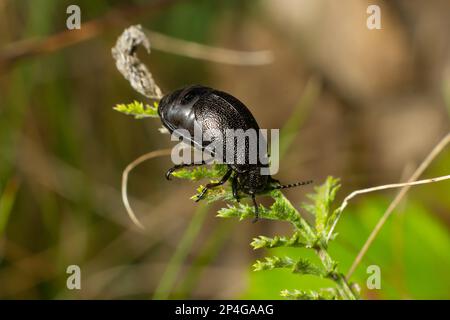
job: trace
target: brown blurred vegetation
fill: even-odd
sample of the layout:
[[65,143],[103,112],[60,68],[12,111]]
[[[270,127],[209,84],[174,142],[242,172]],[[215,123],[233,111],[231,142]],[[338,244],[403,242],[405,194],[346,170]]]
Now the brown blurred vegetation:
[[[281,161],[279,180],[288,182],[311,178],[319,184],[328,175],[341,177],[343,185],[340,197],[357,188],[405,180],[450,128],[450,106],[445,104],[444,87],[450,84],[450,2],[445,0],[420,1],[302,0],[225,1],[111,1],[0,0],[0,194],[5,205],[11,203],[11,210],[3,210],[4,229],[0,228],[0,298],[150,298],[198,205],[189,200],[197,185],[188,181],[167,182],[163,173],[171,166],[169,158],[159,158],[143,164],[131,174],[129,189],[132,205],[148,229],[141,233],[130,222],[121,203],[120,184],[122,169],[142,153],[171,146],[169,137],[158,133],[159,120],[136,120],[113,111],[114,104],[144,99],[133,91],[115,68],[110,52],[116,38],[127,25],[136,23],[174,37],[237,50],[273,50],[275,58],[273,64],[262,66],[234,66],[195,60],[154,50],[150,57],[140,52],[164,92],[192,83],[202,83],[231,93],[246,103],[263,128],[281,128],[294,112],[309,79],[318,78],[322,85],[320,96],[306,113],[303,125],[287,155]],[[215,298],[238,298],[248,287],[248,267],[257,256],[247,244],[260,233],[288,232],[286,225],[264,221],[254,225],[247,222],[225,221],[215,218],[214,213],[222,204],[215,203],[212,207],[182,268],[173,297]],[[413,195],[448,231],[450,221],[449,182],[419,188]],[[81,291],[66,291],[66,269],[71,263],[82,267],[83,287]],[[75,2],[81,7],[83,25],[80,31],[66,31],[66,7]],[[366,29],[366,9],[369,4],[379,4],[382,9],[382,31]],[[448,174],[450,156],[447,151],[428,172],[428,177]],[[294,204],[300,204],[309,188],[290,190],[286,192]],[[349,243],[349,255],[356,256],[359,246]],[[388,202],[394,193],[384,193]]]

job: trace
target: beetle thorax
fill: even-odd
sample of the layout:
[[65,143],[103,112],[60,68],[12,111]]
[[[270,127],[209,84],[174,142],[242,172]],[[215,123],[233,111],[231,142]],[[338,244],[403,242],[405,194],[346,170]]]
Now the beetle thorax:
[[256,167],[256,168],[250,170],[244,173],[238,175],[238,182],[241,189],[244,193],[249,194],[257,194],[263,192],[268,184],[269,176],[265,175],[261,175],[260,168]]

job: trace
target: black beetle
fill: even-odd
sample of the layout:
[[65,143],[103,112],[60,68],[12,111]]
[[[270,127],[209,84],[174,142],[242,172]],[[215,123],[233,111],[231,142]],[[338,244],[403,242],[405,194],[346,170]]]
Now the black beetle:
[[[210,142],[196,139],[194,133],[195,126],[202,130],[216,129],[223,133],[227,129],[240,129],[244,130],[252,129],[259,131],[258,123],[245,105],[236,98],[227,93],[200,85],[192,85],[177,90],[164,96],[159,103],[158,112],[163,125],[172,133],[179,129],[183,129],[188,132],[188,136],[184,135],[183,138],[187,139],[196,149],[205,150]],[[261,163],[259,157],[257,163],[251,164],[247,161],[232,163],[228,163],[228,170],[219,182],[207,184],[195,201],[201,200],[205,195],[208,189],[222,185],[232,177],[232,194],[239,202],[238,191],[251,196],[255,209],[255,222],[258,218],[258,206],[255,199],[256,194],[264,193],[271,190],[288,188],[308,184],[313,181],[301,182],[282,186],[279,181],[270,176],[261,174],[261,168],[268,165]],[[184,167],[202,165],[206,163],[178,164],[167,171],[166,178],[170,179],[172,173],[176,170]],[[235,149],[235,159],[244,157],[248,161],[249,146],[247,142],[244,149]]]

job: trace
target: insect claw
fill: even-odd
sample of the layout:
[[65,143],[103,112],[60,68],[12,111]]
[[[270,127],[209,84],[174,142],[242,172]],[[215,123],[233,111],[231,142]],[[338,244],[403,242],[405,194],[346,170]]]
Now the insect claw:
[[204,188],[197,197],[198,198],[194,201],[197,202],[198,202],[203,199],[208,189],[206,188]]
[[168,169],[165,175],[165,176],[167,180],[171,180],[172,176],[172,174],[177,168],[178,167],[173,167],[169,169]]

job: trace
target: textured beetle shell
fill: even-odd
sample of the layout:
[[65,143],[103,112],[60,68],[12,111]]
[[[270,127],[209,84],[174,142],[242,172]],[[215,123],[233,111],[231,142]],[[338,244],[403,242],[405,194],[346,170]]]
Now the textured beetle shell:
[[[223,134],[226,129],[241,129],[245,131],[249,129],[255,129],[257,133],[259,129],[258,123],[245,105],[236,98],[224,92],[212,89],[207,87],[195,85],[187,87],[177,90],[163,98],[160,103],[158,110],[160,116],[163,124],[171,133],[178,129],[185,129],[189,131],[189,136],[183,136],[190,141],[195,148],[202,149],[206,148],[210,142],[206,141],[194,141],[194,126],[199,126],[203,133],[211,129],[220,130]],[[247,145],[245,150],[235,150],[235,158],[247,163],[249,149]],[[256,164],[251,165],[247,164],[232,164],[233,169],[243,172],[255,167],[259,167],[262,165]],[[260,138],[258,134],[258,143]]]

